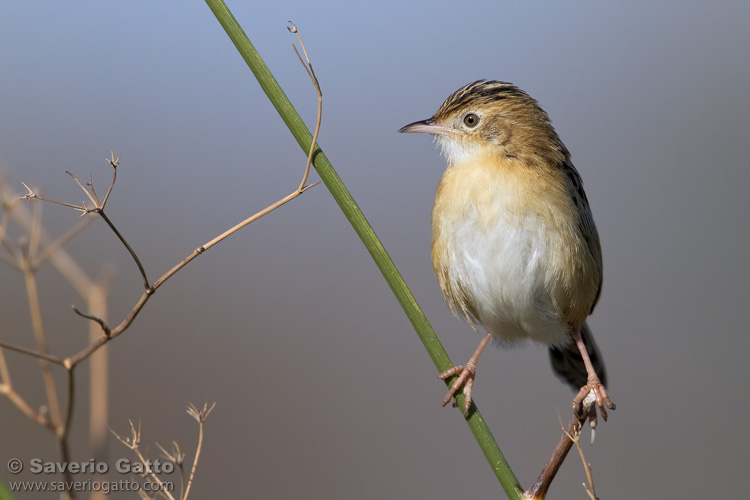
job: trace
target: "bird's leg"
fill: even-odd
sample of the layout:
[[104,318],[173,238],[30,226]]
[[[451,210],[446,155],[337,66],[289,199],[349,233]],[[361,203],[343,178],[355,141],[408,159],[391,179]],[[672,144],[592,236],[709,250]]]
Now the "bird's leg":
[[615,405],[609,397],[605,388],[599,379],[591,362],[585,345],[581,336],[579,327],[571,327],[570,332],[582,356],[588,375],[587,384],[581,388],[579,392],[573,400],[573,409],[577,414],[582,411],[582,402],[592,391],[596,400],[596,406],[592,406],[589,415],[590,424],[593,430],[596,426],[596,407],[599,407],[602,418],[606,421],[608,417],[606,407],[614,411]]
[[452,385],[443,402],[443,406],[447,405],[455,395],[458,390],[463,386],[465,398],[464,405],[464,414],[468,413],[471,403],[471,393],[476,371],[476,365],[481,354],[493,336],[488,331],[465,366],[457,365],[439,375],[440,379],[444,380],[456,374],[461,374]]

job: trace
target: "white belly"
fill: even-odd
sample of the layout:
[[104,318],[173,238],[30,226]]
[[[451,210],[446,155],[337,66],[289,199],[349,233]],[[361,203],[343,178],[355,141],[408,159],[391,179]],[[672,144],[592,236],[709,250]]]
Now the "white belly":
[[570,306],[577,280],[566,279],[559,270],[570,262],[571,254],[569,227],[549,217],[549,207],[541,203],[529,210],[528,199],[504,178],[466,179],[472,187],[466,189],[453,185],[449,191],[439,189],[433,219],[433,264],[448,304],[455,314],[460,314],[473,324],[479,323],[492,334],[495,339],[507,344],[530,339],[549,345],[568,343],[570,339],[564,313]]

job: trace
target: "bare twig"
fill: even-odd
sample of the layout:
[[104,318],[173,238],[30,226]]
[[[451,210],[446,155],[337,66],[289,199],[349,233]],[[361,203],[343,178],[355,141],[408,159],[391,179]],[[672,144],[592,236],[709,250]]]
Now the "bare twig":
[[158,443],[156,443],[157,447],[161,450],[165,458],[179,467],[180,471],[180,493],[179,497],[181,500],[185,498],[184,492],[185,490],[185,477],[184,462],[186,455],[180,448],[179,443],[172,441],[172,450],[170,453]]
[[0,348],[0,387],[7,386],[9,389],[11,386],[11,378],[4,355],[2,348]]
[[[43,323],[36,279],[35,275],[26,260],[23,270],[24,277],[26,285],[27,299],[29,304],[33,331],[39,353],[47,355],[47,343]],[[58,395],[54,378],[49,361],[43,357],[39,357],[40,365],[44,381],[51,418],[55,425],[62,425],[62,420]]]
[[[140,422],[137,430],[131,420],[129,420],[130,430],[130,437],[125,438],[121,436],[113,430],[111,430],[112,434],[123,444],[134,452],[136,456],[142,464],[150,463],[142,453],[140,450],[141,435]],[[144,472],[144,477],[159,485],[159,488],[153,491],[159,491],[171,500],[175,500],[169,491],[165,488],[163,483],[153,470],[149,466],[148,470]]]
[[129,420],[130,432],[130,437],[124,437],[120,436],[117,432],[112,429],[110,431],[121,443],[132,450],[136,449],[140,444],[140,421],[138,429],[136,429],[132,421],[133,420]]
[[573,429],[572,433],[564,428],[563,431],[567,434],[569,439],[574,443],[579,453],[587,477],[588,485],[584,482],[583,485],[584,489],[591,500],[597,500],[598,498],[596,495],[593,476],[593,472],[590,464],[586,460],[582,449],[580,445],[580,441],[581,429]]
[[39,195],[32,190],[23,181],[22,183],[29,193],[25,195],[18,198],[22,200],[27,200],[36,199],[63,206],[71,208],[84,213],[89,213],[90,210],[84,205],[77,205],[64,202],[60,202],[52,199],[48,199]]
[[117,175],[117,167],[119,164],[120,157],[114,158],[114,153],[115,152],[111,151],[111,159],[107,159],[108,163],[113,167],[113,178],[103,201],[102,200],[101,208],[103,209],[106,205],[115,183]]
[[110,329],[102,319],[93,315],[86,314],[82,312],[74,305],[71,307],[75,313],[83,317],[93,321],[99,324],[105,335],[105,336],[110,337]]
[[84,215],[90,213],[96,213],[104,220],[128,251],[138,268],[143,280],[144,288],[148,290],[150,286],[144,267],[133,249],[124,237],[104,212],[104,207],[112,191],[116,178],[117,167],[120,158],[114,159],[114,154],[112,151],[112,159],[106,159],[113,168],[114,173],[112,182],[101,204],[94,190],[92,179],[87,185],[91,188],[91,192],[80,182],[74,174],[69,171],[65,171],[85,193],[94,206],[91,208],[87,207],[85,201],[80,205],[76,205],[45,198],[40,196],[32,190],[25,183],[21,183],[26,187],[28,193],[20,198],[25,200],[36,199],[60,205],[69,207],[81,212]]
[[94,187],[93,183],[93,179],[92,175],[90,175],[90,179],[88,183],[86,184],[90,189],[96,201],[96,205],[99,206],[99,199]]
[[308,155],[305,171],[301,182],[297,191],[302,191],[308,179],[314,151],[317,145],[317,138],[321,126],[322,116],[322,93],[319,82],[315,73],[296,25],[291,21],[288,22],[293,26],[286,28],[292,33],[296,35],[302,47],[307,64],[302,59],[294,43],[293,48],[299,59],[313,83],[317,94],[318,102],[316,126]]
[[128,243],[124,237],[106,215],[101,207],[99,207],[93,211],[99,214],[118,238],[128,251],[135,262],[141,275],[145,289],[148,290],[150,286],[145,270],[136,253]]
[[[74,404],[75,390],[75,382],[73,368],[66,369],[67,379],[67,397],[65,418],[58,428],[57,433],[61,459],[63,462],[68,463],[71,459],[70,455],[68,439],[72,420]],[[63,474],[66,482],[71,482],[72,480],[70,469],[66,468]],[[73,497],[72,490],[68,496]]]
[[23,413],[32,421],[53,431],[56,430],[54,423],[49,420],[46,416],[34,410],[13,388],[11,378],[4,355],[2,348],[0,348],[0,394],[4,395]]
[[[93,204],[95,207],[99,207],[98,201],[80,182],[76,177],[74,174],[69,171],[65,171],[76,183],[86,194],[89,199]],[[83,206],[85,207],[85,203]]]
[[[107,452],[109,397],[109,362],[108,350],[105,346],[92,355],[88,364],[89,378],[89,424],[88,428],[90,457],[98,462],[108,460]],[[89,313],[98,317],[105,322],[108,313],[107,306],[107,297],[111,281],[111,274],[107,273],[103,272],[89,292],[86,298]],[[97,322],[89,321],[88,336],[89,342],[97,338],[101,333],[101,326]],[[106,500],[107,495],[101,492],[92,492],[90,500]]]
[[580,415],[574,412],[568,425],[567,429],[563,428],[563,433],[552,455],[546,464],[536,482],[524,493],[523,498],[531,500],[539,500],[544,499],[551,484],[560,467],[565,459],[574,442],[572,436],[578,435],[589,414],[589,411],[595,403],[595,398],[587,397],[583,402],[583,410]]
[[199,410],[191,404],[188,408],[187,412],[199,423],[199,438],[191,471],[183,499],[187,499],[193,482],[202,447],[203,437],[203,432],[204,424],[208,416],[215,406],[214,402],[209,408],[206,404]]
[[54,432],[57,430],[57,426],[43,414],[33,409],[13,388],[10,383],[0,383],[0,394],[4,395],[28,418],[33,422]]
[[29,233],[29,237],[28,248],[26,254],[26,258],[28,261],[30,267],[36,259],[40,243],[42,223],[41,225],[43,206],[42,204],[36,204],[34,210],[33,224]]
[[65,360],[56,356],[40,352],[36,350],[10,344],[4,341],[0,341],[0,348],[4,348],[16,352],[47,361],[61,366],[65,366]]

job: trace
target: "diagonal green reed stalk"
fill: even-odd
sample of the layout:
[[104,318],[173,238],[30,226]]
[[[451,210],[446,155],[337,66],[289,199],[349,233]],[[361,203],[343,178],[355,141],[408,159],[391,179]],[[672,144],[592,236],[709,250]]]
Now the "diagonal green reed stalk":
[[[392,290],[439,371],[445,371],[453,365],[417,302],[379,239],[320,147],[316,146],[313,156],[313,164],[322,180],[364,244]],[[222,0],[205,0],[208,5],[232,41],[305,154],[309,151],[313,136],[230,11]],[[506,493],[510,499],[521,499],[523,490],[500,450],[478,409],[472,406],[466,421]],[[458,396],[458,407],[463,407],[463,394]]]

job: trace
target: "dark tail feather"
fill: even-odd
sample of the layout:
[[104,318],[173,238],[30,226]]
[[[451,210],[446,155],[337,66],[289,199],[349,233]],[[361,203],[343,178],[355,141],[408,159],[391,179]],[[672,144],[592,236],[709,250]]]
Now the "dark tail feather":
[[[580,388],[587,384],[587,374],[584,362],[580,352],[576,345],[571,338],[571,342],[561,347],[549,347],[549,353],[550,361],[554,372],[558,377],[572,387],[574,392],[578,392]],[[601,382],[606,388],[607,382],[605,369],[603,361],[592,335],[586,323],[584,323],[581,329],[581,336],[587,348],[588,355]]]

